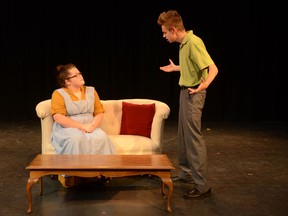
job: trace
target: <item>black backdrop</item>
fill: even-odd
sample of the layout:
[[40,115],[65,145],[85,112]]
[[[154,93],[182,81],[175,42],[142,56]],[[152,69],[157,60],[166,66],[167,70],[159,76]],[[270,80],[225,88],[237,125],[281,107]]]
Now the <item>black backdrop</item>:
[[101,99],[148,98],[160,100],[168,104],[172,110],[169,119],[177,119],[179,90],[178,83],[179,73],[165,73],[159,70],[159,66],[168,64],[169,57],[178,63],[178,44],[169,44],[162,36],[161,29],[156,23],[159,13],[171,9],[176,9],[182,15],[186,29],[191,29],[204,40],[208,50],[219,69],[219,74],[208,90],[203,116],[203,121],[287,121],[287,85],[284,78],[287,73],[285,62],[287,57],[284,44],[286,37],[287,26],[284,8],[277,1],[269,2],[252,0],[235,2],[179,0],[127,1],[60,1],[29,1],[1,0],[0,5],[0,68],[2,88],[1,92],[0,121],[15,121],[36,119],[35,106],[39,101],[50,98],[52,92],[56,87],[54,68],[59,64],[74,63],[83,73],[87,85],[94,85]]

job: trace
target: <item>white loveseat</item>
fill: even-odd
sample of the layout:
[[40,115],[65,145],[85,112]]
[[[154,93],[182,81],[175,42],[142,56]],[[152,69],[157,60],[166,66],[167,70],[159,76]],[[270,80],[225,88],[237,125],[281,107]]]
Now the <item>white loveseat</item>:
[[[164,124],[170,113],[170,109],[168,105],[162,102],[156,100],[148,99],[120,99],[118,100],[101,100],[102,103],[105,110],[103,121],[100,127],[106,132],[114,144],[116,148],[118,154],[161,154],[163,141]],[[122,112],[122,102],[124,101],[129,103],[142,104],[150,104],[155,103],[155,113],[152,124],[151,133],[151,138],[146,137],[137,135],[120,135],[121,122]],[[36,112],[41,121],[41,132],[42,144],[41,148],[42,154],[56,154],[53,146],[51,145],[50,140],[52,130],[53,120],[50,110],[51,106],[51,100],[47,99],[38,103],[36,106]]]

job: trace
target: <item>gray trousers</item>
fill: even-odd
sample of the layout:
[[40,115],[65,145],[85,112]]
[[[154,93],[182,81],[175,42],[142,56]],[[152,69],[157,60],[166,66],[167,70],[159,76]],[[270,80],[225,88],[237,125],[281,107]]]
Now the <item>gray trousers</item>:
[[178,133],[178,138],[179,142],[178,149],[178,156],[180,172],[179,175],[183,177],[184,175],[187,180],[189,178],[193,180],[195,184],[195,188],[202,192],[206,192],[210,187],[210,186],[207,180],[208,169],[207,152],[206,145],[202,135],[201,128],[201,123],[202,111],[205,103],[206,95],[206,90],[203,90],[197,93],[193,94],[188,94],[188,89],[184,90],[181,90],[180,94],[179,105]]

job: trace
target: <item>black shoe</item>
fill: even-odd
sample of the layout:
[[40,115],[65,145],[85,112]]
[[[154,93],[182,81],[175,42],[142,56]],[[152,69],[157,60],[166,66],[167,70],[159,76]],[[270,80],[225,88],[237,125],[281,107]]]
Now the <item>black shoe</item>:
[[191,180],[184,179],[178,176],[174,177],[173,176],[172,181],[175,183],[185,183],[194,184],[194,182],[195,181]]
[[57,180],[58,179],[58,175],[52,175],[54,174],[50,175],[51,180]]
[[112,177],[109,177],[101,176],[99,181],[102,183],[107,184],[112,180]]
[[200,192],[200,191],[195,188],[190,191],[184,194],[184,198],[187,199],[191,199],[203,197],[210,195],[211,191],[211,187],[207,192],[203,193]]

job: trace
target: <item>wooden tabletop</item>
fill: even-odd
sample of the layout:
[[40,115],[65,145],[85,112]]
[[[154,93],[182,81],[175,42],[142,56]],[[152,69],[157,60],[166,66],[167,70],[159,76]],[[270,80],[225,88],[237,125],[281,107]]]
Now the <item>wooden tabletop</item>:
[[80,169],[84,170],[95,169],[109,170],[110,169],[125,170],[134,169],[141,170],[139,169],[160,170],[171,170],[175,169],[168,158],[166,154],[140,155],[62,155],[38,154],[35,159],[25,168],[31,170],[59,169],[72,169],[70,170]]

